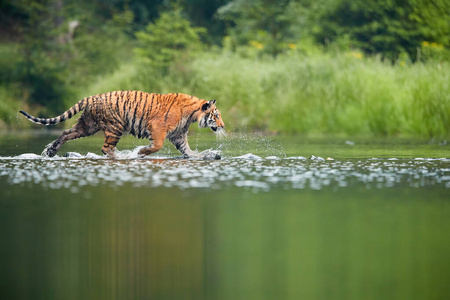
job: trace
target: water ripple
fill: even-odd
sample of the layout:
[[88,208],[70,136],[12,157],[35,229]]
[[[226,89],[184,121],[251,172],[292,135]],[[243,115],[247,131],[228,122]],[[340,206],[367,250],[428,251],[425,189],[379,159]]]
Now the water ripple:
[[66,157],[46,158],[33,154],[24,154],[13,157],[0,157],[0,182],[6,182],[10,185],[19,185],[38,184],[50,189],[68,188],[73,192],[79,192],[86,186],[97,186],[102,185],[118,187],[128,184],[138,187],[171,187],[183,189],[194,189],[198,188],[219,189],[229,187],[237,187],[254,191],[267,191],[274,188],[319,190],[327,188],[343,188],[361,186],[366,189],[377,188],[393,188],[398,186],[415,188],[430,187],[450,188],[450,159],[427,159],[423,158],[407,159],[394,158],[386,159],[334,160],[299,157],[282,158],[271,156],[264,158],[249,153],[241,156],[214,161],[176,159],[160,156],[144,159],[134,159],[134,152],[123,153],[120,160],[109,160],[95,154],[89,153],[85,156],[73,153]]

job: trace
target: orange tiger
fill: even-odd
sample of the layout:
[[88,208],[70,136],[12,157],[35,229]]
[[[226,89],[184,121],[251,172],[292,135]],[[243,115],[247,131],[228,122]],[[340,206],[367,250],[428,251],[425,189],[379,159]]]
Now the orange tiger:
[[68,141],[92,135],[99,131],[104,131],[105,139],[101,151],[109,157],[114,158],[115,148],[122,135],[127,132],[136,137],[150,139],[152,145],[139,149],[139,158],[157,152],[162,148],[164,140],[168,138],[186,159],[197,156],[190,148],[187,139],[187,134],[190,124],[198,122],[200,128],[208,127],[217,132],[223,131],[224,125],[220,112],[215,105],[216,100],[207,101],[186,94],[176,93],[165,94],[147,93],[139,91],[114,91],[84,98],[58,117],[50,118],[37,118],[24,111],[19,111],[32,122],[45,125],[53,125],[69,119],[82,110],[82,114],[75,125],[70,129],[66,130],[54,141],[46,146],[42,155],[51,157],[55,155],[63,144]]

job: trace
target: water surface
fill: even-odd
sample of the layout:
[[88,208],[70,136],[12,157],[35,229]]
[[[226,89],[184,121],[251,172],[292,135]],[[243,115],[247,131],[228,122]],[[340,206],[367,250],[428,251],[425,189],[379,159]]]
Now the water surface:
[[0,290],[5,299],[360,299],[441,299],[450,294],[448,279],[450,275],[450,162],[449,147],[444,140],[376,139],[246,135],[230,134],[228,139],[217,142],[212,134],[192,134],[188,141],[197,152],[221,151],[223,160],[188,160],[177,158],[179,154],[167,141],[162,151],[145,159],[137,159],[137,150],[147,142],[127,137],[119,143],[119,160],[109,160],[100,155],[101,136],[78,140],[65,144],[56,158],[43,158],[38,154],[55,136],[45,132],[5,134],[0,137]]

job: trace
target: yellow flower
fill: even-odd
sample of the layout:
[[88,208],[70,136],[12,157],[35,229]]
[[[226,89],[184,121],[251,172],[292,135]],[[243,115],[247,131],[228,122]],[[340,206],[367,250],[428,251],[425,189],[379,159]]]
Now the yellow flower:
[[430,43],[427,41],[423,41],[422,44],[422,46],[427,47],[428,47]]
[[296,44],[293,43],[289,43],[288,45],[289,49],[296,49]]
[[358,59],[362,59],[363,58],[363,54],[361,52],[353,51],[348,53],[347,54],[347,55]]
[[252,46],[258,49],[263,49],[264,47],[264,45],[256,41],[253,40],[249,42]]

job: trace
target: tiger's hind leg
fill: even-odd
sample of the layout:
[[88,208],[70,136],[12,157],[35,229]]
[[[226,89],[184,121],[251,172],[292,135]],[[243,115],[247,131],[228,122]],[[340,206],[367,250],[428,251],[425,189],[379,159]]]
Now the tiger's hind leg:
[[159,132],[155,132],[151,134],[152,139],[151,137],[152,144],[149,146],[144,147],[139,150],[138,155],[140,157],[144,157],[160,150],[163,146],[164,140],[166,136],[164,132],[162,131]]
[[91,122],[87,122],[86,117],[85,119],[83,115],[74,126],[70,129],[64,131],[57,139],[46,146],[42,153],[43,156],[54,157],[59,150],[63,144],[71,140],[72,140],[92,135],[100,129],[97,124]]
[[107,130],[105,130],[105,140],[102,148],[102,152],[110,158],[115,158],[115,148],[121,137],[121,133],[113,131]]

